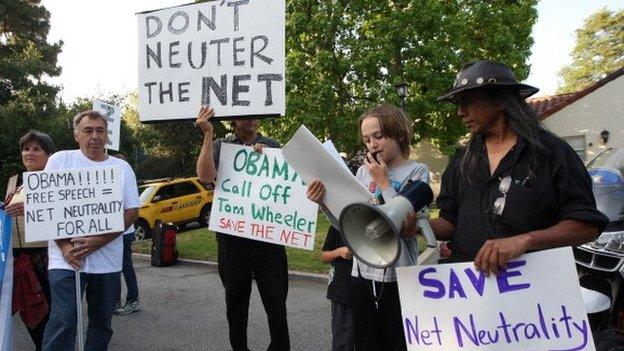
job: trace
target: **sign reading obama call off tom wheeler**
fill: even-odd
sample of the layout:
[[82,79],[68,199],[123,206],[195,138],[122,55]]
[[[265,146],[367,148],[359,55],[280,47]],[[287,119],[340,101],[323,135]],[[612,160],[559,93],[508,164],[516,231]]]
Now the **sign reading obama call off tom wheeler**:
[[141,122],[195,118],[200,105],[212,105],[217,113],[216,118],[250,116],[271,116],[285,115],[285,0],[219,0],[164,9],[137,14],[138,33],[139,109]]
[[26,242],[52,240],[118,232],[124,232],[122,180],[120,167],[106,167],[73,169],[24,173],[23,179],[24,195],[24,210]]
[[306,187],[300,177],[286,162],[279,149],[265,147],[261,153],[254,152],[251,147],[222,143],[220,152],[219,167],[209,226],[209,230],[266,242],[310,250],[313,249],[316,229],[317,205],[306,198]]

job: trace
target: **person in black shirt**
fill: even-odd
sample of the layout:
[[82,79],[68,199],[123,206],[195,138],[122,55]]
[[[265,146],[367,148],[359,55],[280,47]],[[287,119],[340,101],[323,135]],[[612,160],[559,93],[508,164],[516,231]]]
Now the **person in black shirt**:
[[332,313],[332,351],[354,351],[354,340],[355,326],[353,306],[355,302],[353,294],[353,281],[351,276],[352,264],[352,254],[348,247],[343,243],[340,233],[337,229],[330,225],[320,257],[323,262],[327,263],[331,263],[332,267],[330,274],[330,282],[327,292],[327,298],[332,301],[331,309]]
[[[471,133],[468,145],[457,151],[443,175],[440,194],[437,199],[440,217],[429,221],[438,240],[450,240],[449,246],[452,252],[449,262],[474,261],[476,267],[487,275],[491,272],[495,274],[505,267],[507,262],[529,251],[569,245],[578,245],[595,239],[606,226],[608,219],[596,209],[590,178],[582,162],[574,150],[564,141],[546,130],[540,123],[535,112],[524,99],[537,92],[536,88],[517,82],[510,68],[502,63],[481,60],[462,67],[450,92],[437,99],[458,104],[458,115]],[[414,219],[413,213],[410,217],[411,224]]]
[[[217,233],[218,253],[218,272],[225,289],[226,303],[226,312],[229,328],[230,343],[234,351],[247,350],[247,335],[248,313],[252,280],[252,274],[256,281],[259,293],[268,318],[269,330],[271,340],[268,351],[284,351],[290,349],[286,304],[288,289],[288,272],[286,251],[284,246],[254,240],[221,233]],[[279,143],[258,133],[258,119],[233,120],[235,135],[230,136],[213,141],[213,127],[210,120],[214,115],[214,110],[208,106],[202,106],[195,124],[205,133],[201,151],[197,161],[197,174],[200,182],[206,184],[216,180],[221,144],[226,143],[253,146],[256,152],[261,152],[263,147],[280,148]]]

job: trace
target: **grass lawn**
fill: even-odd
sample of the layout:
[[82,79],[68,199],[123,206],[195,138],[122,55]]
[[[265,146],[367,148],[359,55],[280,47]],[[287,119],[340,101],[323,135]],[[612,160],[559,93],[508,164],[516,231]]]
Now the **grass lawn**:
[[[217,262],[217,246],[215,234],[206,228],[202,228],[193,230],[182,232],[177,236],[177,245],[180,258],[211,261]],[[321,262],[319,256],[329,227],[329,223],[324,215],[319,214],[318,219],[314,250],[311,251],[286,247],[289,269],[293,270],[317,273],[325,273],[328,269],[328,265]],[[133,243],[133,251],[139,253],[150,254],[151,246],[151,240]],[[419,236],[419,245],[422,251],[424,242]],[[437,217],[437,211],[432,211],[432,217]]]

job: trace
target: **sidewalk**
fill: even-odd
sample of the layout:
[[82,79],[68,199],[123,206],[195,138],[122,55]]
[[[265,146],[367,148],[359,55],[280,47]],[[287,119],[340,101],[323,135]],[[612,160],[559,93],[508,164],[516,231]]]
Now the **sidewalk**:
[[[230,349],[228,339],[224,292],[214,263],[183,261],[171,267],[152,267],[146,255],[135,260],[135,264],[141,299],[141,310],[126,316],[113,316],[113,334],[109,351],[139,350],[170,351],[198,351],[209,350],[220,351]],[[326,298],[327,283],[323,275],[291,275],[287,303],[291,350],[304,351],[331,350],[331,321],[330,302]],[[265,350],[270,342],[266,317],[256,286],[253,286],[251,295],[248,334],[249,346],[250,350]],[[35,349],[18,314],[13,317],[15,334],[15,350],[30,350]],[[86,317],[86,306],[84,312]]]
[[[288,272],[289,276],[304,279],[308,279],[320,282],[327,282],[329,278],[329,274],[322,274],[305,272],[299,271],[289,270]],[[189,259],[177,259],[181,262],[211,266],[212,267],[217,267],[218,262]],[[151,258],[149,254],[133,253],[133,259],[138,259],[145,260],[150,262]]]

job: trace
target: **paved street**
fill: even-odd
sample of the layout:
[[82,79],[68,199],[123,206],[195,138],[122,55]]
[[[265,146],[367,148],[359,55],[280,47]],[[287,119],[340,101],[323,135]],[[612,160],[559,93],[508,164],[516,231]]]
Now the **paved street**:
[[[173,267],[159,268],[150,266],[148,261],[140,259],[135,261],[137,275],[139,280],[142,310],[127,316],[114,316],[113,321],[114,334],[109,350],[167,350],[229,350],[225,312],[224,293],[215,267],[197,264],[181,263]],[[291,276],[288,300],[288,317],[292,350],[329,350],[331,345],[330,308],[329,301],[325,298],[326,282]],[[251,350],[265,350],[269,342],[268,327],[260,298],[254,285],[251,300],[249,330],[249,346]],[[15,341],[15,350],[35,350],[18,315],[14,316]]]

